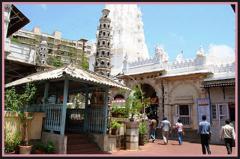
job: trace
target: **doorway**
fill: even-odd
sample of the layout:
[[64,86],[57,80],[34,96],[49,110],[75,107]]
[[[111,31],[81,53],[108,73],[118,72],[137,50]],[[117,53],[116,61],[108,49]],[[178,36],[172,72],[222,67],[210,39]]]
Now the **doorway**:
[[158,114],[157,112],[159,104],[158,97],[157,97],[155,89],[150,85],[148,84],[141,84],[141,88],[143,92],[145,98],[150,98],[150,103],[149,107],[146,108],[145,111],[149,119],[156,119],[158,122]]
[[234,121],[235,121],[235,104],[231,103],[233,104],[229,104],[229,115],[231,122]]

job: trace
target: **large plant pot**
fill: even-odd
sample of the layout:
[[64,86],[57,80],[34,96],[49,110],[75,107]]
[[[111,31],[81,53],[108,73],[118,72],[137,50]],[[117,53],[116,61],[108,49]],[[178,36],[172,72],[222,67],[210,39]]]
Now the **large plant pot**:
[[5,152],[5,154],[16,154],[16,151],[11,151],[13,152]]
[[145,142],[145,135],[143,134],[139,134],[139,145],[143,146]]
[[22,154],[31,154],[32,146],[32,145],[28,146],[19,146],[19,153]]
[[111,129],[111,135],[117,135],[118,129]]
[[34,154],[45,154],[45,151],[43,150],[36,149],[34,152]]

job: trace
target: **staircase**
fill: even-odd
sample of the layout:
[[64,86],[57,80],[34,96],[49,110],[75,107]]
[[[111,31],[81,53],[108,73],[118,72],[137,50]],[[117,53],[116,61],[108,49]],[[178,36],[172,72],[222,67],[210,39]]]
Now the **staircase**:
[[71,134],[67,135],[67,154],[100,154],[105,153],[101,151],[97,144],[92,141],[86,134]]

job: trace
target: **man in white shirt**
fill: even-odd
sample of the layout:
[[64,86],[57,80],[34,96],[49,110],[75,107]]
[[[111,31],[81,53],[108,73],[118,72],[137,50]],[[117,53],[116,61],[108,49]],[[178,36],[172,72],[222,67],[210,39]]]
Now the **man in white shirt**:
[[166,118],[165,116],[161,122],[162,136],[163,136],[164,144],[167,144],[168,143],[168,139],[169,133],[171,126],[170,122],[167,120],[167,116]]
[[228,154],[231,154],[232,152],[233,143],[235,139],[235,133],[234,128],[230,125],[230,121],[228,120],[226,120],[225,123],[224,127],[223,125],[222,127],[220,135],[221,140],[225,139],[224,140],[225,144]]

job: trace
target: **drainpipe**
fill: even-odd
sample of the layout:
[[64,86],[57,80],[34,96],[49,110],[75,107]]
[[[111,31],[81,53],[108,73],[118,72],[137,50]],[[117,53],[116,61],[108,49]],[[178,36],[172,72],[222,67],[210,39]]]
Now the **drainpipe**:
[[210,91],[210,87],[207,88],[207,89],[209,101],[210,113],[210,122],[212,125],[212,109],[211,102]]
[[164,113],[165,113],[164,110],[164,97],[165,99],[164,92],[164,88],[163,79],[161,82],[162,96],[162,110],[163,118],[165,116]]

